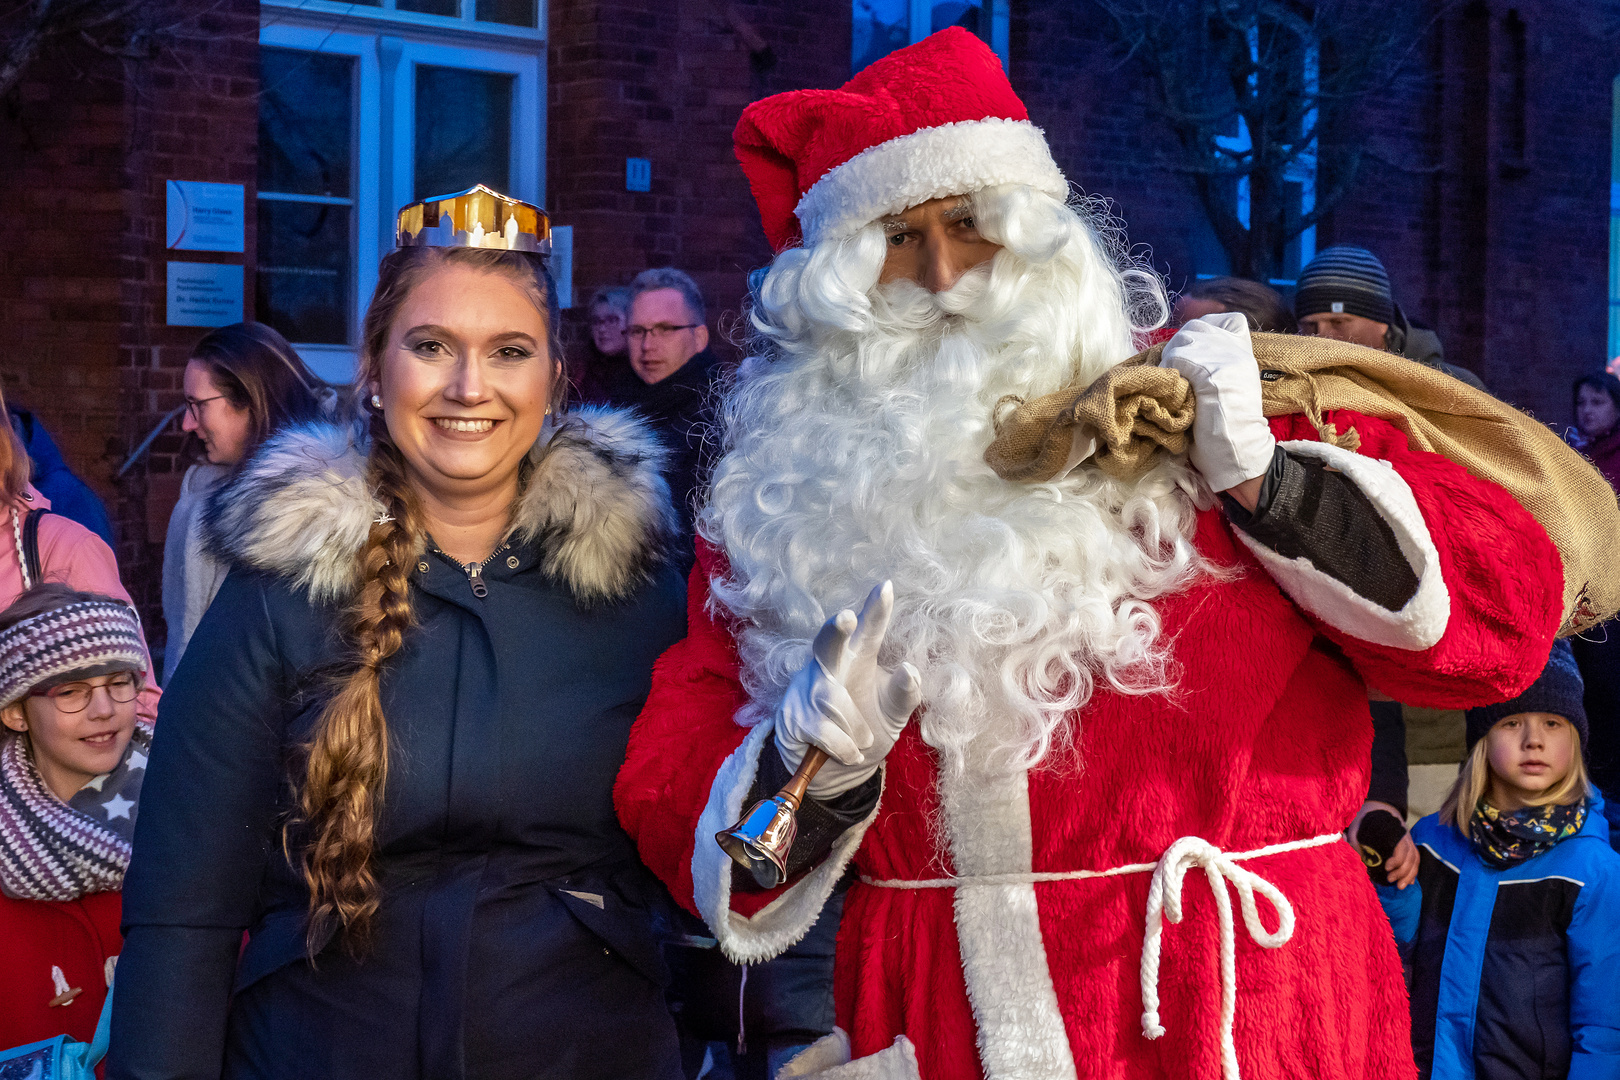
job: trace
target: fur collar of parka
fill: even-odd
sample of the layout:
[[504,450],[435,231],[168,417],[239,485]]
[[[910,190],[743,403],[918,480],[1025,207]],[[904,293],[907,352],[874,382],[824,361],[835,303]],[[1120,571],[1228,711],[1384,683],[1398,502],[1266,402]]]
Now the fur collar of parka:
[[[645,582],[654,570],[669,559],[680,528],[661,469],[666,452],[651,429],[632,412],[586,406],[572,411],[544,434],[529,454],[529,473],[515,509],[509,539],[539,544],[541,569],[566,584],[581,605],[620,599]],[[384,507],[365,483],[365,444],[353,426],[319,422],[289,428],[270,439],[231,481],[212,494],[203,527],[209,548],[228,561],[288,578],[318,602],[347,600],[361,584],[358,554]]]

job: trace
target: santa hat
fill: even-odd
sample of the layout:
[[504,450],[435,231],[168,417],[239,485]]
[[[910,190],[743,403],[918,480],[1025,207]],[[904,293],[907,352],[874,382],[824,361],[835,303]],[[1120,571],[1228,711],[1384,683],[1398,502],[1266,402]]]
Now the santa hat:
[[1041,130],[1029,122],[1027,110],[1011,88],[998,57],[979,38],[963,28],[949,28],[877,60],[838,90],[803,90],[774,95],[747,106],[734,132],[734,145],[759,207],[766,235],[775,250],[781,251],[802,237],[807,244],[850,235],[871,222],[935,198],[963,194],[1005,183],[1026,184],[1061,199],[1067,196],[1067,182],[1053,160]]

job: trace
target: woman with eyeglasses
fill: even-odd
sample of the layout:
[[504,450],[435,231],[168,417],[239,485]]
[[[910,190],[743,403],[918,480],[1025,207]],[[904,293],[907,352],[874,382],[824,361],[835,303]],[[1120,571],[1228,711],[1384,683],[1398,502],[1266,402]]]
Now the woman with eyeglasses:
[[222,327],[207,334],[193,349],[184,374],[186,406],[181,429],[196,436],[206,459],[188,468],[167,531],[162,580],[163,611],[169,632],[162,665],[164,684],[172,676],[197,625],[223,581],[226,568],[204,544],[202,522],[209,497],[268,437],[288,426],[318,420],[332,393],[307,367],[281,333],[259,322],[243,322]]
[[602,287],[593,292],[588,308],[588,337],[579,349],[570,349],[569,377],[572,383],[572,397],[582,404],[621,404],[636,378],[629,365],[627,330],[630,290],[623,287]]
[[148,660],[137,617],[128,605],[111,597],[48,583],[28,589],[0,615],[0,907],[0,1050],[65,1034],[86,1042],[93,1037],[120,947],[121,895],[153,727],[136,713]]

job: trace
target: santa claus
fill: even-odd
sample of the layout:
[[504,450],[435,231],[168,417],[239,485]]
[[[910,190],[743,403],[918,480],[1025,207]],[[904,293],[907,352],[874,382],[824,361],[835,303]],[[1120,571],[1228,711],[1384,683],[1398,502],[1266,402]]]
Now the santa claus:
[[[1159,281],[1132,260],[1100,205],[1075,199],[993,54],[968,32],[950,29],[873,64],[840,90],[781,94],[748,107],[735,138],[777,256],[752,299],[753,347],[723,405],[723,449],[702,514],[687,638],[661,658],[615,797],[643,857],[742,964],[766,960],[800,939],[845,873],[855,874],[839,936],[835,988],[840,1034],[803,1054],[792,1075],[1032,1078],[1102,1077],[1395,1078],[1414,1074],[1399,957],[1365,871],[1341,835],[1368,791],[1368,684],[1409,703],[1454,707],[1515,695],[1540,671],[1561,618],[1562,564],[1545,531],[1507,493],[1438,456],[1415,451],[1390,423],[1362,414],[1262,417],[1259,374],[1241,315],[1188,324],[1163,351],[1197,395],[1192,448],[1124,481],[1093,466],[1083,437],[1059,479],[1030,485],[1004,481],[984,461],[998,403],[1088,381],[1126,358],[1166,311]],[[714,842],[750,800],[774,791],[814,744],[832,755],[810,786],[785,885],[760,890]],[[1360,434],[1358,451],[1319,441],[1319,420]]]

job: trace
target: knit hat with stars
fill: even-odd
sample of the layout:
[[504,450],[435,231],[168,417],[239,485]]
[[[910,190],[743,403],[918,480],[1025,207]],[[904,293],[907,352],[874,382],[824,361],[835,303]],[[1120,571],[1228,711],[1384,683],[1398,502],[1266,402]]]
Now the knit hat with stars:
[[734,133],[734,147],[756,198],[767,238],[778,253],[802,239],[808,245],[849,236],[871,222],[936,198],[968,194],[997,184],[1025,184],[1064,200],[1068,184],[1052,158],[1042,131],[1030,123],[1026,108],[1011,88],[997,55],[973,33],[953,26],[870,64],[838,90],[805,90],[773,95],[745,107]]

